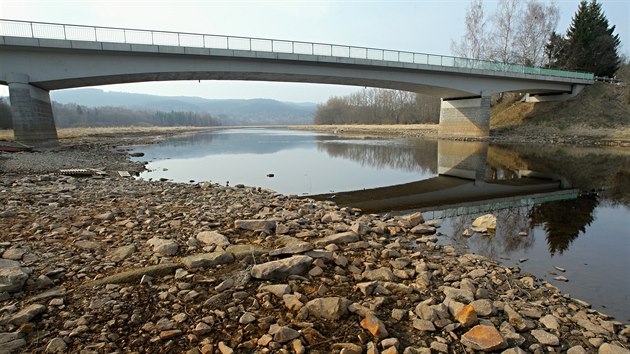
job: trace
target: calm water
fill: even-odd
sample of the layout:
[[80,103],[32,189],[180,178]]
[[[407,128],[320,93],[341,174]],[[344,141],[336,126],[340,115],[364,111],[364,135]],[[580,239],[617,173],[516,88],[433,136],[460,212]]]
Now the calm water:
[[[140,176],[145,179],[167,178],[176,182],[209,181],[221,184],[259,186],[287,194],[310,195],[327,193],[341,204],[356,205],[370,211],[403,213],[413,210],[422,210],[426,216],[442,218],[440,242],[452,244],[461,251],[479,253],[499,260],[506,265],[518,265],[522,269],[559,287],[562,291],[589,302],[596,308],[626,323],[630,322],[630,279],[627,274],[630,264],[630,149],[561,147],[494,146],[478,143],[409,139],[389,140],[357,140],[306,132],[264,129],[231,129],[200,133],[134,149],[145,154],[139,161],[148,161],[148,171]],[[497,234],[491,237],[476,234],[468,238],[461,236],[474,218],[490,211],[498,217]],[[566,277],[568,282],[554,280],[559,275]],[[393,185],[405,185],[388,189],[379,188]],[[566,272],[557,271],[554,266],[565,268]],[[370,189],[366,192],[343,193]]]

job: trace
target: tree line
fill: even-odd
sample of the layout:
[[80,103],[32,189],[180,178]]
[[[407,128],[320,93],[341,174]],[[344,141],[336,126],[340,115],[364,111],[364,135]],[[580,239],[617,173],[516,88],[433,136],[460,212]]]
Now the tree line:
[[482,0],[473,0],[470,4],[465,17],[466,31],[460,40],[451,42],[451,50],[455,55],[469,58],[536,66],[543,66],[560,69],[591,72],[598,76],[613,77],[622,62],[618,52],[620,44],[619,34],[614,34],[615,26],[610,26],[600,4],[595,0],[581,0],[570,26],[564,35],[555,31],[559,20],[559,9],[555,2],[508,0],[499,0],[493,12],[488,12]]
[[[168,112],[140,110],[134,110],[121,107],[89,107],[72,103],[68,104],[61,104],[53,101],[53,113],[55,120],[56,126],[60,128],[71,127],[88,127],[144,125],[153,126],[213,126],[220,125],[219,120],[211,115],[206,113],[194,112],[182,112],[174,111]],[[10,105],[6,98],[0,98],[0,129],[12,129],[12,121]]]
[[334,96],[328,99],[326,103],[318,105],[315,113],[314,124],[402,124],[425,123],[439,123],[440,99],[438,98],[410,92],[373,88],[365,88],[358,92],[345,96],[340,97]]

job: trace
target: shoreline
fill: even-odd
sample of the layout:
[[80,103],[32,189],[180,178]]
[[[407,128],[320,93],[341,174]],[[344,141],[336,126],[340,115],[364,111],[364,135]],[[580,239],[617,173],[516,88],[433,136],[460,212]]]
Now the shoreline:
[[[86,137],[63,141],[61,148],[38,152],[52,171],[55,159],[68,150],[81,156],[75,160],[103,166],[107,175],[72,177],[26,169],[0,173],[0,229],[7,230],[0,240],[2,269],[11,271],[12,291],[0,290],[0,332],[18,352],[42,352],[47,349],[142,352],[160,350],[197,353],[238,351],[363,352],[377,347],[386,352],[426,353],[480,350],[478,332],[493,337],[494,344],[483,349],[518,354],[517,348],[530,352],[600,351],[628,347],[630,327],[590,308],[589,304],[560,293],[552,284],[480,256],[457,254],[452,246],[436,244],[435,225],[416,214],[386,219],[323,201],[293,198],[255,187],[227,187],[208,183],[186,184],[141,181],[117,176],[115,172],[126,166],[144,167],[129,161],[123,142],[151,143],[161,138],[148,133],[133,137]],[[0,166],[8,162],[0,156]]]

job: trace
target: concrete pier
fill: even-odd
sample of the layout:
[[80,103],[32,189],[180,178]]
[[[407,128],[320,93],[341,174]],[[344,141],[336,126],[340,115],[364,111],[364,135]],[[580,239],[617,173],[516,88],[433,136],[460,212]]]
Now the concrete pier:
[[490,117],[490,108],[491,96],[483,96],[478,98],[473,98],[442,100],[439,123],[439,131],[440,135],[445,136],[480,137],[486,137],[489,135]]
[[22,74],[7,75],[13,121],[14,139],[18,142],[30,145],[41,146],[53,146],[58,145],[58,139],[49,92],[30,84],[28,75]]
[[437,158],[438,164],[438,174],[441,175],[462,178],[479,182],[483,182],[485,178],[486,165],[488,150],[488,143],[475,141],[448,141],[438,140],[438,154]]

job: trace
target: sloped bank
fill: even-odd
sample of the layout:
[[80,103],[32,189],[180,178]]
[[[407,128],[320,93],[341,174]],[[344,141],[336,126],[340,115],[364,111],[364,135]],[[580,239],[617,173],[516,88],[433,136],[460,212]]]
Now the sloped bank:
[[629,328],[596,311],[586,303],[560,293],[553,285],[476,255],[457,255],[453,247],[436,245],[435,224],[415,214],[390,219],[322,202],[293,198],[257,188],[151,182],[112,177],[80,178],[56,175],[16,175],[0,174],[0,267],[0,352],[175,352],[198,353],[265,352],[330,353],[410,353],[490,351],[510,353],[580,352],[627,353]]

